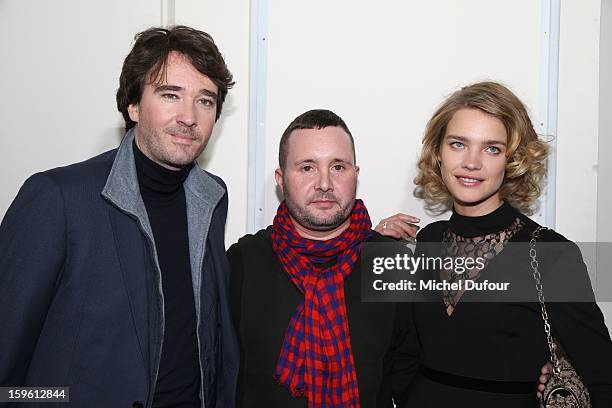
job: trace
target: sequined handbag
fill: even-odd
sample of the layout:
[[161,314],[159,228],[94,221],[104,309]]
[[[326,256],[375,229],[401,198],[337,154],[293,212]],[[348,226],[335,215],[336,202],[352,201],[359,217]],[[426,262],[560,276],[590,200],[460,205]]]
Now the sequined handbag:
[[550,362],[553,367],[553,371],[550,378],[546,384],[540,403],[541,408],[591,408],[590,398],[587,387],[583,383],[578,374],[565,356],[557,356],[557,348],[552,333],[544,298],[543,289],[537,256],[535,245],[540,231],[548,228],[542,227],[538,227],[533,231],[530,246],[531,267],[532,269],[539,301],[550,353]]

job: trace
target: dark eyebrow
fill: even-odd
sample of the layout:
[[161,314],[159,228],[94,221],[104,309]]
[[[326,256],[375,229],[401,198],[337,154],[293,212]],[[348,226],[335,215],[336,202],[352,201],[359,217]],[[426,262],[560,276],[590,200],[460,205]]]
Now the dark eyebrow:
[[447,139],[451,139],[451,138],[459,141],[466,142],[467,140],[468,139],[462,136],[460,136],[449,134],[444,137]]
[[[485,141],[481,144],[486,145],[498,145],[505,146],[508,144],[506,143],[507,142],[490,139]],[[462,142],[469,142],[468,138],[462,136],[454,135],[448,134],[450,135],[446,135],[447,140],[452,138],[453,139]]]
[[485,140],[483,144],[490,145],[497,145],[506,146],[507,144],[506,142],[495,140]]
[[[303,160],[295,161],[294,165],[309,164],[316,164],[316,161],[312,159],[307,159]],[[345,160],[345,159],[336,158],[332,160],[332,163],[336,164],[340,163],[345,164],[352,165],[354,164],[350,161]]]
[[200,90],[200,93],[215,99],[216,101],[218,97],[217,93],[214,92],[204,88],[205,89]]
[[160,85],[155,88],[155,92],[158,93],[168,91],[172,91],[177,92],[183,90],[183,88],[179,86],[167,85]]
[[[161,85],[156,87],[155,92],[155,93],[168,92],[166,91],[178,92],[184,90],[184,88],[179,86],[173,85]],[[205,88],[204,88],[199,91],[199,93],[215,99],[216,101],[218,97],[217,93],[216,93]]]
[[307,159],[305,160],[299,160],[294,163],[294,165],[307,164],[314,164],[315,162],[315,161],[311,159]]

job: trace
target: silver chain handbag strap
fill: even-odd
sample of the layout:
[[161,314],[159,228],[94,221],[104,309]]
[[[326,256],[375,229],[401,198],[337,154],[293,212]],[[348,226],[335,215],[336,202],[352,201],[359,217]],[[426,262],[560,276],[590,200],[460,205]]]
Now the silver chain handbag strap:
[[538,293],[538,299],[540,304],[542,317],[544,322],[544,329],[546,333],[551,358],[551,362],[553,366],[553,375],[559,375],[561,371],[552,335],[551,328],[546,307],[541,279],[541,275],[538,269],[539,266],[535,244],[539,236],[540,231],[548,229],[548,228],[539,226],[533,231],[530,243],[530,249],[529,253],[531,258],[531,267],[533,271],[533,276],[536,283],[536,289]]

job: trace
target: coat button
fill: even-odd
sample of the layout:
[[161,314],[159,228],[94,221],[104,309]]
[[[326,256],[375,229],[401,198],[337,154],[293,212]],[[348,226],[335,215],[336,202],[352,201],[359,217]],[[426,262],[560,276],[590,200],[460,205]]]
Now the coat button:
[[134,403],[133,401],[132,408],[143,408],[143,404],[139,401],[135,401]]

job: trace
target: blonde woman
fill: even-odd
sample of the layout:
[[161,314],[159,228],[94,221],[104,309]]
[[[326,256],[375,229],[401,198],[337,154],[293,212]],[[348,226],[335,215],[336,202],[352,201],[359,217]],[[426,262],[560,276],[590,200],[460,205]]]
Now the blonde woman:
[[[430,210],[453,210],[450,220],[432,223],[419,232],[417,242],[442,242],[442,252],[454,248],[454,256],[485,256],[484,268],[473,268],[461,276],[450,270],[432,271],[433,277],[441,280],[482,282],[523,278],[523,282],[534,284],[527,246],[513,246],[515,242],[529,242],[538,225],[528,218],[541,191],[548,146],[538,138],[523,103],[505,86],[492,82],[481,82],[460,89],[444,101],[428,123],[418,164],[415,195],[423,199]],[[433,302],[412,304],[414,319],[419,337],[421,370],[414,382],[405,407],[537,407],[533,376],[550,357],[538,302],[477,302],[474,292],[450,289],[439,292]],[[569,285],[584,296],[578,302],[547,302],[549,316],[555,336],[588,389],[594,407],[612,407],[612,344],[601,312],[594,301],[587,272],[577,247],[552,230],[541,230],[537,242],[555,242],[564,250],[542,249],[538,252],[544,289]],[[398,215],[382,221],[377,230],[399,231],[405,229]],[[561,264],[571,271],[569,275],[555,272]],[[571,282],[558,282],[569,277]],[[502,269],[506,275],[496,276]]]

